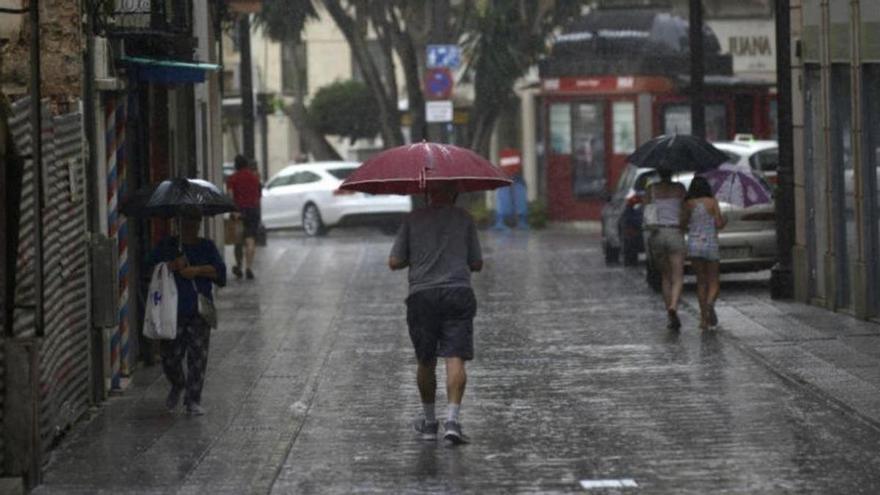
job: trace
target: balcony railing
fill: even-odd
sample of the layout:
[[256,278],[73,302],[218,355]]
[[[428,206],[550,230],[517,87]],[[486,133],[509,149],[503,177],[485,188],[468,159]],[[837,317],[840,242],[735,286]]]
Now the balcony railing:
[[99,21],[99,28],[111,36],[116,35],[153,33],[157,34],[190,35],[192,31],[192,0],[96,0],[97,17]]

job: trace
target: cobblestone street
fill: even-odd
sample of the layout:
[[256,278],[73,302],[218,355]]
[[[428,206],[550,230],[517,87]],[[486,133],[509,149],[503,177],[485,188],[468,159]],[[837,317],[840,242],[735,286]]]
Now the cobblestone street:
[[[686,287],[682,332],[667,331],[661,299],[643,283],[643,270],[604,265],[597,233],[562,230],[481,234],[487,267],[473,278],[479,306],[475,327],[476,358],[470,365],[461,422],[474,443],[456,448],[417,440],[409,424],[421,411],[414,379],[415,363],[405,325],[406,274],[389,272],[386,262],[392,238],[369,229],[333,230],[326,238],[307,238],[300,232],[272,232],[268,247],[258,251],[257,281],[231,281],[219,294],[220,326],[212,335],[202,418],[168,414],[163,405],[168,386],[158,366],[137,369],[132,386],[75,428],[53,453],[40,494],[69,493],[473,493],[560,492],[681,494],[880,493],[880,326],[816,308],[770,300],[766,274],[723,276],[719,332],[699,335],[693,282]],[[632,480],[634,487],[589,489],[591,480]],[[445,403],[441,378],[438,414]]]

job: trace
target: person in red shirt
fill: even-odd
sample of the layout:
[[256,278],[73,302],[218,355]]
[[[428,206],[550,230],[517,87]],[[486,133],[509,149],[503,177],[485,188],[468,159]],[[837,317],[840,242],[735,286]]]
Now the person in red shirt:
[[233,274],[240,279],[243,274],[241,268],[243,254],[245,266],[244,274],[248,280],[255,278],[252,270],[256,247],[256,238],[260,222],[260,202],[262,191],[259,177],[252,168],[250,161],[242,155],[237,155],[234,162],[236,171],[227,180],[227,188],[239,210],[238,214],[243,222],[243,242],[236,243],[235,250],[235,256],[236,262],[232,269]]

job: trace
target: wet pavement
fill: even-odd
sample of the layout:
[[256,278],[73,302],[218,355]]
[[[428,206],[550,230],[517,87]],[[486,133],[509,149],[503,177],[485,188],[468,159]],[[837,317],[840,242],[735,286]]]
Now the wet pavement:
[[162,406],[168,388],[157,367],[140,368],[126,394],[111,399],[88,421],[76,428],[53,453],[40,493],[467,493],[554,492],[682,494],[731,493],[880,494],[880,326],[803,305],[770,301],[766,274],[726,277],[718,310],[722,325],[718,333],[699,334],[692,285],[687,293],[681,333],[666,331],[661,299],[646,287],[640,270],[604,266],[597,234],[561,230],[482,234],[487,267],[473,278],[479,304],[475,336],[477,357],[470,365],[462,421],[474,443],[458,447],[416,440],[408,424],[421,412],[414,380],[414,362],[404,322],[405,273],[390,273],[385,265],[391,238],[367,229],[332,231],[327,238],[309,239],[298,233],[272,234],[269,247],[261,250],[256,282],[232,281],[219,298],[222,325],[213,333],[203,403],[209,414],[198,418],[167,414]]

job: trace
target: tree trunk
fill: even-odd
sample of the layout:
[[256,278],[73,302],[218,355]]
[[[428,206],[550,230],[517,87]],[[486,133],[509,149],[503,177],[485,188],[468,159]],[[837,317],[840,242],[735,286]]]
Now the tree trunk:
[[[310,123],[307,110],[304,103],[305,96],[304,83],[298,70],[292,70],[292,81],[295,97],[290,113],[290,117],[296,127],[301,133],[302,138],[305,142],[307,150],[311,152],[315,160],[342,160],[341,156],[337,151],[327,140],[324,135],[318,132]],[[300,67],[303,62],[300,58],[296,47],[302,42],[296,39],[292,53],[293,62],[295,67]]]
[[403,135],[400,128],[399,112],[397,108],[397,95],[387,96],[381,76],[369,52],[364,35],[358,30],[355,22],[346,12],[338,0],[324,0],[323,4],[345,37],[362,71],[366,83],[375,97],[379,107],[383,141],[386,147],[398,146],[404,144]]
[[[377,23],[384,23],[384,27],[389,33],[396,52],[401,62],[404,74],[408,103],[408,111],[411,117],[410,128],[410,137],[412,142],[418,142],[427,138],[427,131],[425,113],[425,101],[422,89],[421,80],[419,76],[421,71],[418,58],[418,45],[415,41],[409,29],[409,22],[405,27],[391,5],[389,9],[387,18],[377,19]],[[424,52],[424,43],[420,47]]]

